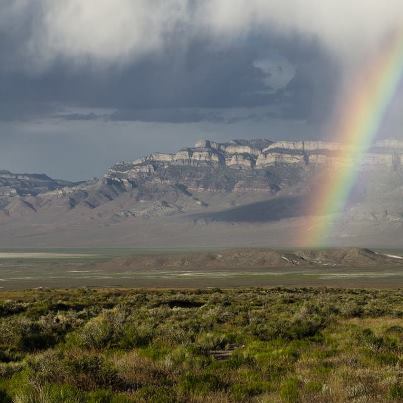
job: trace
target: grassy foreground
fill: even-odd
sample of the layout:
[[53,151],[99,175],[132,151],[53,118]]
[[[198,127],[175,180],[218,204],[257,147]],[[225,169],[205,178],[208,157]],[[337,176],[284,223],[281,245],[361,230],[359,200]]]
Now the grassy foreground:
[[401,290],[282,289],[273,289],[191,290],[42,290],[0,293],[0,402],[255,402],[403,402],[403,299]]

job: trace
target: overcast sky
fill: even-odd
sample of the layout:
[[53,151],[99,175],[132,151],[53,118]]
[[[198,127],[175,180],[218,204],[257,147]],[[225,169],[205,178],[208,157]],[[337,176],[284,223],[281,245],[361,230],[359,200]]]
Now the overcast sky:
[[[182,146],[192,145],[199,138],[222,140],[263,137],[275,139],[332,138],[328,123],[354,77],[372,61],[390,34],[402,25],[403,3],[399,0],[298,0],[0,0],[0,168],[20,172],[45,172],[52,176],[70,179],[83,179],[100,175],[115,161],[132,160],[152,151],[173,151]],[[385,119],[380,136],[401,138],[403,95],[399,90]]]

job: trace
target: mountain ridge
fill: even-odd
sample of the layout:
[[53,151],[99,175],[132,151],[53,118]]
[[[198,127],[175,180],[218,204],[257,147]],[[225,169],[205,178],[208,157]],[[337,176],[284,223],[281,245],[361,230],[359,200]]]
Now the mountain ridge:
[[[94,245],[111,243],[165,246],[163,242],[201,244],[229,241],[222,246],[257,245],[265,246],[264,237],[275,247],[292,242],[293,234],[310,223],[306,215],[306,196],[313,192],[312,187],[326,170],[343,163],[343,145],[329,142],[292,142],[286,141],[276,142],[266,139],[236,140],[225,143],[202,140],[175,153],[154,153],[131,162],[121,162],[114,165],[100,178],[77,183],[54,180],[45,175],[15,174],[0,170],[0,225],[8,231],[0,235],[0,241],[5,245],[55,244]],[[396,244],[396,233],[403,232],[403,204],[399,202],[403,196],[403,142],[389,140],[376,143],[365,156],[357,184],[341,220],[337,242],[366,246],[362,237],[377,240],[384,234]]]

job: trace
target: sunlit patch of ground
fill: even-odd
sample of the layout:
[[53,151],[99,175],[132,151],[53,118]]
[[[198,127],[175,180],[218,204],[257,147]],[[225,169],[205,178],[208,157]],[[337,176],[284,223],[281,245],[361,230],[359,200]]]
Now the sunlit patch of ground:
[[385,254],[385,256],[396,259],[403,259],[403,258],[402,256],[387,254]]

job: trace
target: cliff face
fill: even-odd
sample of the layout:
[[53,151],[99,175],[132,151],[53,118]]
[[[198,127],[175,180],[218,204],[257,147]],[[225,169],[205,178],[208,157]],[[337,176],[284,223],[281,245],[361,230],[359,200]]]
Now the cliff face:
[[[310,166],[323,165],[335,167],[354,164],[358,162],[343,156],[343,153],[350,155],[352,150],[342,144],[322,141],[300,141],[292,142],[288,141],[274,142],[267,140],[237,140],[227,143],[218,143],[207,140],[201,140],[192,148],[187,148],[171,154],[155,153],[132,163],[117,164],[108,171],[104,178],[108,181],[120,181],[126,189],[138,180],[151,175],[158,175],[162,170],[171,167],[224,168],[245,171],[257,171],[279,166],[297,166],[302,169]],[[367,153],[363,157],[360,163],[362,169],[380,168],[391,169],[396,169],[403,164],[403,142],[393,141],[383,141],[378,143]]]
[[[122,192],[134,193],[141,203],[152,203],[147,211],[171,213],[187,210],[188,205],[184,206],[183,201],[176,202],[186,196],[197,203],[209,194],[250,194],[259,197],[270,197],[277,194],[300,194],[306,192],[310,185],[309,178],[323,171],[314,168],[338,167],[358,163],[346,157],[353,151],[342,144],[322,141],[294,142],[287,141],[275,142],[264,140],[236,140],[226,143],[219,143],[207,140],[200,140],[192,147],[182,149],[175,153],[155,153],[133,162],[115,164],[102,178],[100,188],[107,189],[114,188],[117,193]],[[359,168],[364,172],[373,170],[387,176],[393,172],[400,173],[403,156],[403,142],[393,141],[383,141],[378,143],[360,159],[361,163]],[[159,204],[163,200],[173,200],[177,203],[162,208]],[[137,215],[143,214],[135,210]]]
[[[0,171],[0,211],[9,216],[19,211],[39,211],[45,208],[54,208],[58,211],[66,211],[83,209],[96,209],[113,201],[126,197],[128,207],[118,211],[119,217],[165,215],[178,214],[192,209],[204,208],[210,197],[215,197],[215,203],[222,204],[222,199],[228,196],[236,198],[246,194],[250,197],[271,197],[277,194],[287,194],[292,195],[304,193],[309,187],[309,178],[319,172],[315,167],[334,167],[357,163],[343,156],[351,154],[344,145],[325,141],[293,142],[287,141],[275,142],[264,140],[236,140],[226,143],[219,143],[207,140],[201,140],[193,147],[185,148],[173,153],[154,153],[132,162],[120,162],[111,167],[101,179],[78,184],[71,184],[51,179],[45,175],[13,174],[7,171]],[[403,142],[395,141],[383,141],[378,143],[362,158],[361,167],[364,172],[371,170],[382,173],[387,176],[394,171],[400,175],[403,158]]]
[[55,180],[43,174],[15,174],[4,170],[0,172],[0,197],[24,196],[29,195],[36,195],[45,192],[61,188],[68,185],[73,185],[68,182]]
[[[285,246],[301,228],[312,221],[305,218],[307,195],[311,196],[314,183],[331,167],[358,163],[345,157],[352,154],[342,144],[322,142],[274,142],[267,140],[239,140],[223,143],[201,140],[193,147],[185,148],[173,153],[154,153],[132,162],[120,162],[111,167],[102,178],[76,184],[51,179],[45,175],[13,174],[7,171],[0,171],[0,241],[9,245],[20,245],[27,240],[27,245],[67,245],[99,244],[152,245],[180,244],[197,245],[203,238],[206,245],[224,242],[239,245],[249,241],[251,245],[272,242]],[[354,244],[359,237],[364,237],[363,244],[368,244],[368,239],[377,241],[398,242],[403,232],[403,169],[402,165],[403,141],[383,141],[377,143],[362,158],[358,179],[340,223],[340,243],[351,238]],[[32,237],[26,237],[27,227]]]
[[[255,140],[236,140],[226,143],[219,143],[207,140],[200,140],[192,147],[182,149],[175,153],[154,153],[132,162],[120,162],[111,167],[101,180],[77,185],[52,179],[45,175],[16,174],[6,171],[0,171],[0,197],[3,201],[15,197],[37,196],[45,193],[49,196],[66,197],[72,199],[70,204],[74,205],[86,198],[82,195],[102,194],[100,200],[114,198],[121,193],[134,189],[149,189],[153,187],[182,185],[191,191],[230,192],[263,191],[271,193],[297,182],[310,171],[310,167],[321,166],[339,166],[357,163],[343,156],[352,153],[343,144],[320,141],[283,141],[275,142],[265,139]],[[403,142],[395,140],[384,140],[375,144],[370,151],[363,156],[360,167],[364,170],[378,169],[394,171],[399,170],[403,163]],[[99,205],[93,199],[90,205]]]
[[162,153],[155,153],[131,163],[119,163],[112,167],[103,178],[104,183],[111,184],[119,184],[127,190],[143,186],[148,183],[171,185],[182,184],[191,191],[224,191],[228,192],[239,191],[265,191],[272,192],[279,185],[268,179],[266,172],[257,169],[257,159],[262,155],[263,149],[273,143],[268,140],[235,140],[229,143],[218,143],[207,140],[202,140],[196,143],[195,147],[182,149],[175,153],[170,154]]
[[[270,145],[262,151],[258,158],[258,166],[263,167],[281,163],[290,164],[323,165],[334,166],[334,167],[357,164],[359,160],[352,159],[346,156],[356,153],[358,156],[360,149],[355,150],[343,144],[339,143],[319,141],[307,141],[289,142],[285,141],[283,142],[276,142]],[[403,162],[403,142],[395,140],[386,140],[378,142],[366,153],[361,157],[360,166],[361,169],[380,168],[397,169]]]

